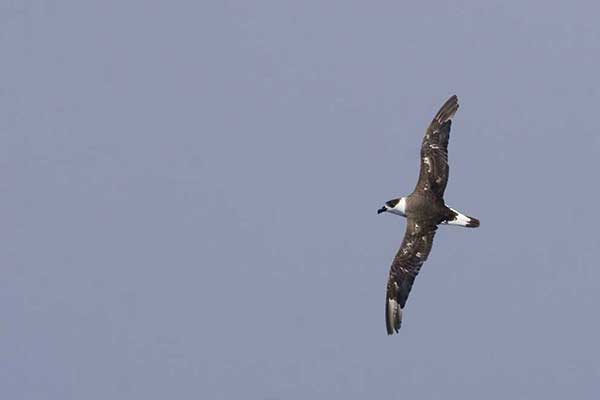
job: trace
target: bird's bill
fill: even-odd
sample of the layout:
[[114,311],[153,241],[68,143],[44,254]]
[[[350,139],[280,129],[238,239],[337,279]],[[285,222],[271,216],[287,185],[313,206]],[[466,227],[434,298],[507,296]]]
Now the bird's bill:
[[387,208],[384,206],[382,207],[381,208],[377,210],[377,214],[380,214],[387,211]]

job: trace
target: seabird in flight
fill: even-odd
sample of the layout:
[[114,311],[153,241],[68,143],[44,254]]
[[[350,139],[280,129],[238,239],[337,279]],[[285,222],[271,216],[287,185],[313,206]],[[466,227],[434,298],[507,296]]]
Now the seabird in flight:
[[458,211],[445,205],[443,194],[447,184],[449,170],[447,149],[452,119],[459,107],[456,95],[448,99],[435,116],[426,132],[422,143],[419,179],[412,194],[388,201],[378,210],[378,214],[386,212],[402,216],[407,218],[407,226],[403,241],[392,263],[387,284],[386,309],[387,334],[397,333],[401,325],[402,312],[414,281],[421,267],[430,253],[434,236],[439,224],[455,225],[467,227],[477,227],[481,224],[478,219],[464,215]]

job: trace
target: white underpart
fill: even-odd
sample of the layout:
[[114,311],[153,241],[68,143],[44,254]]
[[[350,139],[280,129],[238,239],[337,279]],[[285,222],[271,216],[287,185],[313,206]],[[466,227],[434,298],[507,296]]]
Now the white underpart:
[[457,214],[457,215],[453,220],[445,222],[443,223],[446,224],[451,225],[466,226],[471,222],[471,218],[461,213],[454,209],[450,208],[451,210]]
[[395,214],[406,217],[406,198],[402,197],[395,206],[394,208],[388,208],[388,211]]

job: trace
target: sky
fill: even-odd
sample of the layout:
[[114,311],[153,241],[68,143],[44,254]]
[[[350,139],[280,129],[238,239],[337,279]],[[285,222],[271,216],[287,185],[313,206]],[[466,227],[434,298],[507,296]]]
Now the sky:
[[[524,1],[376,2],[344,1],[74,1],[5,0],[0,3],[0,362],[1,397],[13,399],[362,399],[366,398],[481,399],[596,399],[600,390],[600,287],[598,218],[600,138],[598,125],[600,45],[597,2]],[[447,204],[481,220],[481,228],[442,227],[410,295],[399,335],[387,337],[384,320],[385,290],[389,266],[404,234],[405,220],[393,215],[375,215],[382,202],[412,192],[418,175],[419,148],[425,129],[438,108],[451,94],[458,94],[461,107],[454,120],[449,149],[450,178],[445,197]]]

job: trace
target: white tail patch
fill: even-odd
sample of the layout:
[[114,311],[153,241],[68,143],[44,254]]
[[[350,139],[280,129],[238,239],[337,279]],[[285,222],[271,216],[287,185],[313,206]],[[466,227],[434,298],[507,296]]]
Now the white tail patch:
[[479,221],[475,218],[465,215],[454,209],[450,208],[456,215],[453,219],[443,222],[443,224],[454,225],[466,227],[479,227]]

